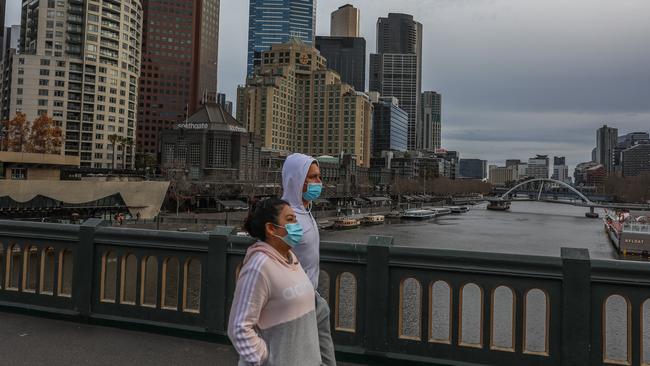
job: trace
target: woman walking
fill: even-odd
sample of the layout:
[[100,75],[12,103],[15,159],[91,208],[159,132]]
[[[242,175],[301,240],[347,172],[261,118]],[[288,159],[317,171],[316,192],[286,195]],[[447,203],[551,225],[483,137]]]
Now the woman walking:
[[229,320],[228,333],[230,339],[240,356],[239,366],[257,365],[280,366],[319,366],[321,362],[314,298],[315,294],[312,284],[291,249],[300,243],[303,234],[302,229],[297,222],[295,213],[288,203],[278,198],[271,198],[264,201],[259,202],[245,223],[245,230],[259,241],[248,249],[237,283]]

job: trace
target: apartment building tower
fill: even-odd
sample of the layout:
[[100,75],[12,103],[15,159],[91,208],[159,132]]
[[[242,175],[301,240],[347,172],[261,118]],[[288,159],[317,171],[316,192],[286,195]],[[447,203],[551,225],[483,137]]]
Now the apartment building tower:
[[[138,78],[140,74],[141,38],[143,12],[140,0],[110,0],[60,1],[33,0],[23,1],[22,10],[19,50],[12,58],[9,115],[14,116],[18,112],[24,112],[30,122],[43,114],[50,116],[62,127],[64,134],[62,153],[69,156],[79,156],[81,167],[108,168],[131,168],[134,162],[133,145],[135,139],[136,113],[138,98]],[[119,144],[112,142],[114,138],[119,138]]]
[[369,167],[373,108],[368,96],[342,81],[339,75],[326,67],[326,61],[315,48],[295,38],[286,43],[273,46],[271,50],[262,53],[261,65],[254,74],[248,77],[246,85],[238,88],[237,119],[250,131],[261,137],[263,146],[268,149],[301,152],[315,156],[325,155],[354,154],[359,165]]

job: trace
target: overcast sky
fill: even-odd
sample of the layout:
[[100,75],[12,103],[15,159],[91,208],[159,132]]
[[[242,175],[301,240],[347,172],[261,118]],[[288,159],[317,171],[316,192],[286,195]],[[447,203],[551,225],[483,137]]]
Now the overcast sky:
[[[621,133],[650,130],[650,0],[348,0],[361,10],[361,33],[367,39],[368,53],[375,51],[375,28],[377,18],[393,12],[411,13],[424,27],[423,58],[423,90],[434,90],[443,94],[443,146],[449,149],[459,150],[463,158],[482,158],[494,163],[502,163],[507,158],[526,159],[535,154],[565,155],[570,165],[589,160],[591,151],[595,144],[595,130],[604,123],[619,128]],[[248,6],[247,0],[221,0],[219,89],[235,100],[236,86],[245,82]],[[317,35],[329,35],[329,13],[347,2],[343,0],[318,0]],[[19,23],[19,0],[9,0],[8,24]]]

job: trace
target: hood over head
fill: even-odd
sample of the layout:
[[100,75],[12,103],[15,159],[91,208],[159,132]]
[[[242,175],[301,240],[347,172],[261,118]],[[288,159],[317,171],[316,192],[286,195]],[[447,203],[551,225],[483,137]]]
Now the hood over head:
[[295,153],[288,156],[284,163],[282,171],[283,189],[283,194],[282,199],[286,201],[297,211],[307,211],[303,204],[303,189],[305,180],[310,167],[312,163],[317,162],[313,157],[299,153]]

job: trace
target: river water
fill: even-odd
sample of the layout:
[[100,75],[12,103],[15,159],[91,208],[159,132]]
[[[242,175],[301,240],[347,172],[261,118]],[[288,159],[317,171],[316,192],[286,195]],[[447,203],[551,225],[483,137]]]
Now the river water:
[[366,243],[370,235],[379,235],[395,237],[394,245],[401,246],[449,249],[530,255],[560,256],[561,247],[587,248],[594,259],[614,259],[618,257],[603,229],[602,220],[586,218],[584,215],[589,209],[570,205],[538,202],[513,202],[510,212],[488,211],[485,205],[472,206],[471,211],[465,214],[445,216],[426,221],[416,221],[394,220],[380,226],[371,226],[345,231],[323,231],[320,238],[324,241],[332,241]]
[[[587,209],[571,205],[536,202],[513,202],[510,212],[488,211],[484,205],[473,206],[471,211],[465,214],[445,216],[426,221],[389,220],[385,225],[364,227],[346,231],[321,231],[321,241],[367,243],[369,235],[393,236],[395,246],[401,246],[478,251],[527,255],[560,256],[562,247],[587,248],[592,259],[618,260],[618,255],[603,229],[602,220],[585,218]],[[434,289],[432,309],[419,309],[419,296],[428,296],[425,287],[421,293],[417,284],[405,282],[404,289],[405,295],[404,312],[402,316],[403,334],[418,336],[422,328],[431,329],[445,339],[451,316],[458,316],[447,309],[449,302],[449,289],[444,287]],[[622,361],[628,359],[626,329],[628,325],[625,301],[619,297],[613,297],[608,301],[606,323],[607,333],[606,352],[609,359]],[[533,325],[526,336],[527,350],[544,352],[545,316],[544,294],[539,292],[531,294],[528,303],[532,311],[526,313],[526,323]],[[467,286],[463,291],[463,330],[465,343],[480,343],[480,288]],[[501,287],[495,297],[495,302],[504,306],[495,307],[494,318],[500,321],[494,325],[494,342],[504,348],[510,348],[512,341],[512,294]],[[650,362],[650,301],[644,307],[642,324],[643,336],[643,361]],[[431,311],[432,324],[428,327],[419,323],[420,311]],[[339,313],[346,314],[350,304],[339,303]]]

